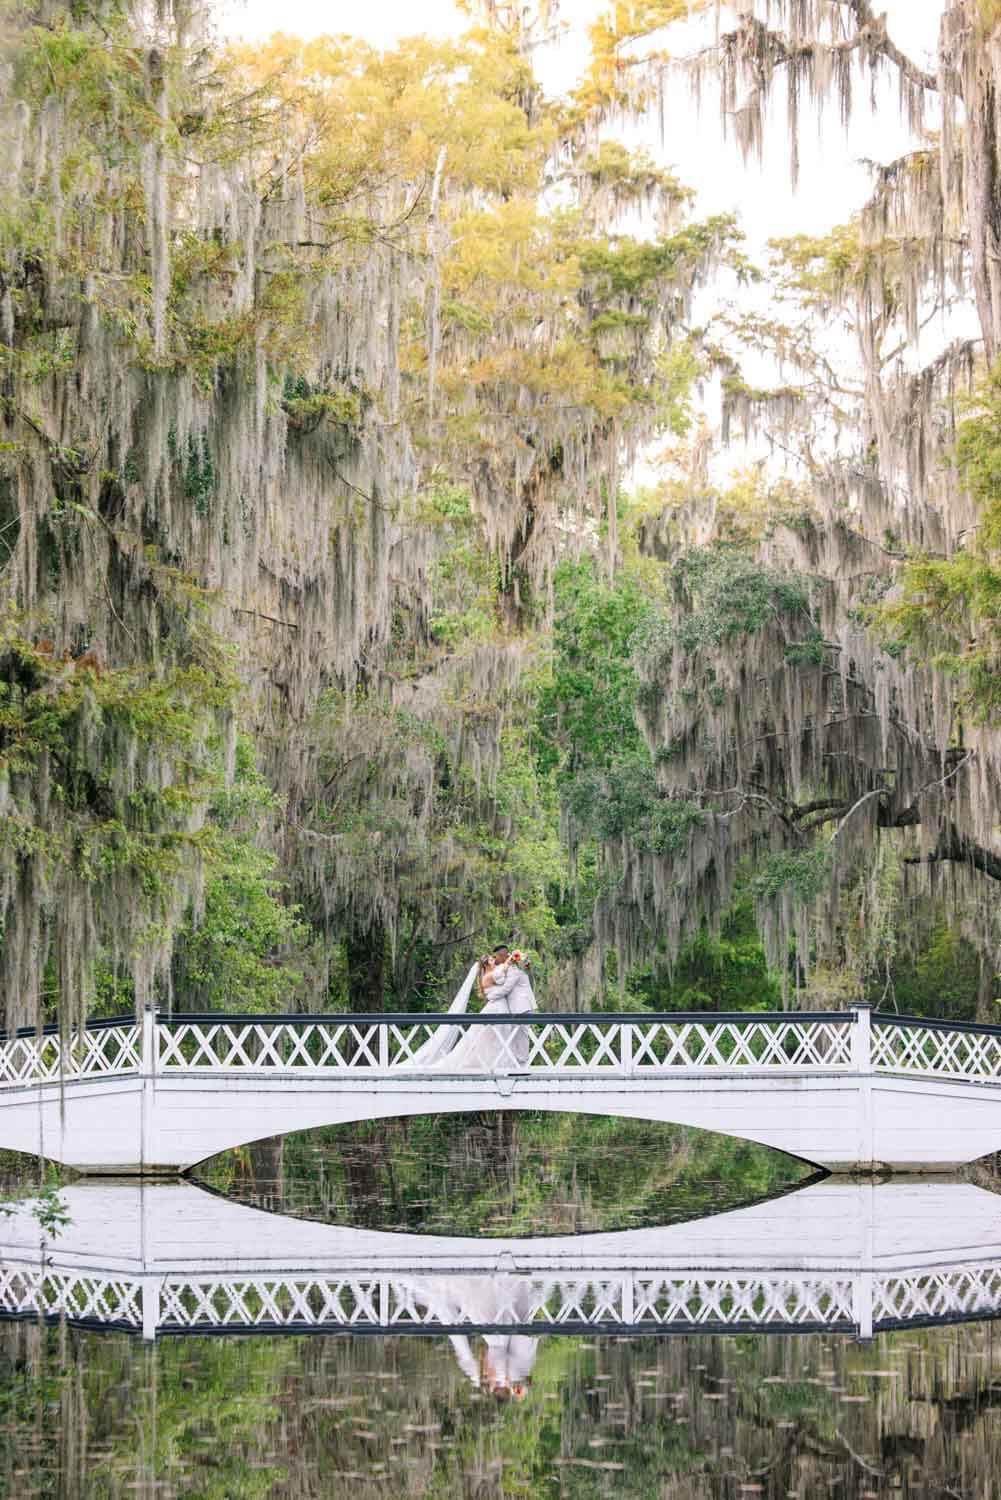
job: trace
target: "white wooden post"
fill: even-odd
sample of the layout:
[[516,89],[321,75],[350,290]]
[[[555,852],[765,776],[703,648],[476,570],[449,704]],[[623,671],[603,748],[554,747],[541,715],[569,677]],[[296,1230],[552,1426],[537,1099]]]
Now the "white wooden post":
[[155,1161],[154,1142],[155,1078],[157,1067],[157,1046],[158,1042],[156,1016],[152,1008],[147,1007],[142,1015],[140,1050],[140,1069],[142,1083],[139,1162],[142,1170]]
[[635,1304],[634,1293],[634,1276],[631,1272],[623,1275],[621,1291],[621,1318],[624,1326],[629,1326],[633,1324],[635,1318],[634,1309]]
[[866,1003],[859,1003],[853,1009],[852,1061],[854,1069],[860,1073],[870,1073],[872,1069],[871,1040],[871,1006]]
[[141,1285],[142,1322],[142,1338],[144,1342],[155,1342],[159,1321],[160,1294],[162,1277],[143,1277]]
[[871,1170],[875,1163],[873,1106],[872,1091],[873,1081],[871,1005],[859,1002],[853,1009],[852,1056],[853,1068],[858,1078],[858,1127],[857,1166],[863,1170]]
[[387,1023],[380,1023],[378,1030],[378,1052],[380,1069],[387,1070],[389,1066],[389,1028]]
[[634,1028],[631,1023],[620,1023],[621,1045],[621,1070],[624,1076],[632,1076],[633,1070],[633,1050]]
[[853,1285],[853,1317],[858,1329],[858,1341],[868,1343],[873,1341],[873,1273],[869,1270],[864,1270],[857,1273]]

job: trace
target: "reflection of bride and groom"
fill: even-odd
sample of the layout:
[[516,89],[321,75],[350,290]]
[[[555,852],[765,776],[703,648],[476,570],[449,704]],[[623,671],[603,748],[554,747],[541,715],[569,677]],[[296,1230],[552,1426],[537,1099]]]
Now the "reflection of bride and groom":
[[[527,1062],[530,1048],[530,1034],[527,1028],[446,1025],[439,1028],[407,1061],[403,1066],[435,1067],[489,1071]],[[537,1007],[531,983],[520,954],[512,954],[506,945],[500,944],[489,956],[476,960],[447,1012],[451,1015],[466,1013],[474,992],[484,999],[481,1015],[509,1015],[534,1011]]]
[[499,1400],[523,1399],[527,1393],[540,1342],[538,1338],[518,1332],[504,1333],[505,1325],[517,1327],[531,1323],[538,1301],[530,1279],[507,1275],[462,1275],[393,1278],[398,1291],[405,1287],[410,1302],[431,1314],[436,1322],[445,1327],[466,1324],[494,1329],[483,1336],[477,1353],[466,1334],[449,1334],[449,1340],[461,1369],[475,1387]]
[[[494,1327],[530,1321],[530,1289],[515,1277],[458,1276],[445,1279],[410,1280],[410,1295],[445,1325],[468,1322]],[[447,1069],[489,1071],[526,1062],[531,1038],[526,1027],[442,1026],[405,1064]],[[493,1332],[484,1335],[477,1354],[468,1336],[454,1333],[449,1338],[459,1364],[474,1386],[500,1400],[525,1397],[538,1351],[538,1338],[516,1333]],[[473,964],[449,1009],[449,1015],[465,1014],[474,993],[483,999],[482,1015],[514,1015],[538,1009],[530,980],[520,956],[501,943],[489,955]]]

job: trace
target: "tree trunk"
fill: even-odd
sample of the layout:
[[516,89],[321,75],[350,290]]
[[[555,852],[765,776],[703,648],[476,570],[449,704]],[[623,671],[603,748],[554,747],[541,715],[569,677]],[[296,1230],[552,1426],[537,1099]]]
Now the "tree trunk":
[[943,25],[943,39],[949,22],[962,48],[961,56],[953,59],[961,74],[965,110],[964,133],[964,169],[973,287],[988,364],[993,364],[1001,350],[1001,163],[999,157],[1001,134],[1001,41],[997,32],[984,37],[976,0],[967,0],[958,17],[949,12]]
[[380,923],[365,929],[353,926],[347,935],[346,946],[349,997],[352,1010],[365,1013],[378,1013],[384,1011],[387,973],[387,946],[385,929]]
[[281,1210],[284,1202],[283,1179],[284,1151],[284,1136],[275,1136],[252,1143],[248,1149],[250,1174],[255,1195],[260,1205],[273,1210]]

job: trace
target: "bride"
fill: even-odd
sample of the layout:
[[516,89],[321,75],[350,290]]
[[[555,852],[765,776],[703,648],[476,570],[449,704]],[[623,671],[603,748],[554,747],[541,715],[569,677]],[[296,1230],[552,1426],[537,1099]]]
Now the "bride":
[[[526,1027],[476,1026],[443,1026],[401,1066],[446,1067],[450,1070],[501,1071],[526,1063],[530,1052],[531,1034]],[[506,945],[498,945],[489,956],[475,962],[449,1009],[449,1015],[466,1013],[472,991],[476,988],[485,1001],[481,1015],[509,1015],[537,1010],[537,1006],[528,974],[510,953]]]
[[[501,1400],[524,1400],[530,1387],[540,1339],[513,1328],[530,1326],[539,1311],[539,1293],[530,1278],[514,1276],[460,1275],[393,1278],[394,1292],[406,1302],[409,1311],[423,1308],[440,1325],[459,1329],[466,1324],[474,1336],[476,1329],[486,1327],[495,1330],[482,1335],[482,1343],[476,1352],[467,1333],[452,1332],[448,1336],[461,1369],[475,1387]],[[426,1321],[416,1314],[412,1321]]]

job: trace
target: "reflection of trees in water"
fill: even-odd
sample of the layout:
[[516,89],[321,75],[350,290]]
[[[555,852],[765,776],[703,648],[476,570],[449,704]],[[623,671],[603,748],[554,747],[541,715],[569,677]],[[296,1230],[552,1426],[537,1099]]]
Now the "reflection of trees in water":
[[245,1202],[296,1214],[350,1223],[357,1227],[447,1233],[506,1234],[557,1234],[653,1225],[747,1203],[810,1175],[806,1165],[754,1144],[653,1122],[543,1113],[485,1112],[467,1115],[418,1117],[362,1123],[286,1137],[280,1181],[267,1179],[267,1163],[246,1164],[247,1152],[222,1155],[197,1175]]
[[767,1500],[835,1494],[847,1500],[891,1492],[912,1500],[951,1492],[978,1499],[1001,1492],[1001,1435],[994,1384],[1001,1388],[1001,1354],[989,1325],[884,1336],[870,1350],[827,1336],[598,1340],[542,1339],[532,1390],[523,1405],[499,1405],[471,1390],[445,1339],[316,1338],[165,1341],[151,1351],[129,1339],[18,1325],[0,1330],[0,1494],[78,1500],[191,1494],[210,1500],[324,1500],[349,1482],[354,1500],[426,1494],[440,1500],[548,1500],[556,1493],[583,1500],[614,1495],[615,1500],[737,1500],[740,1485],[758,1485]]

